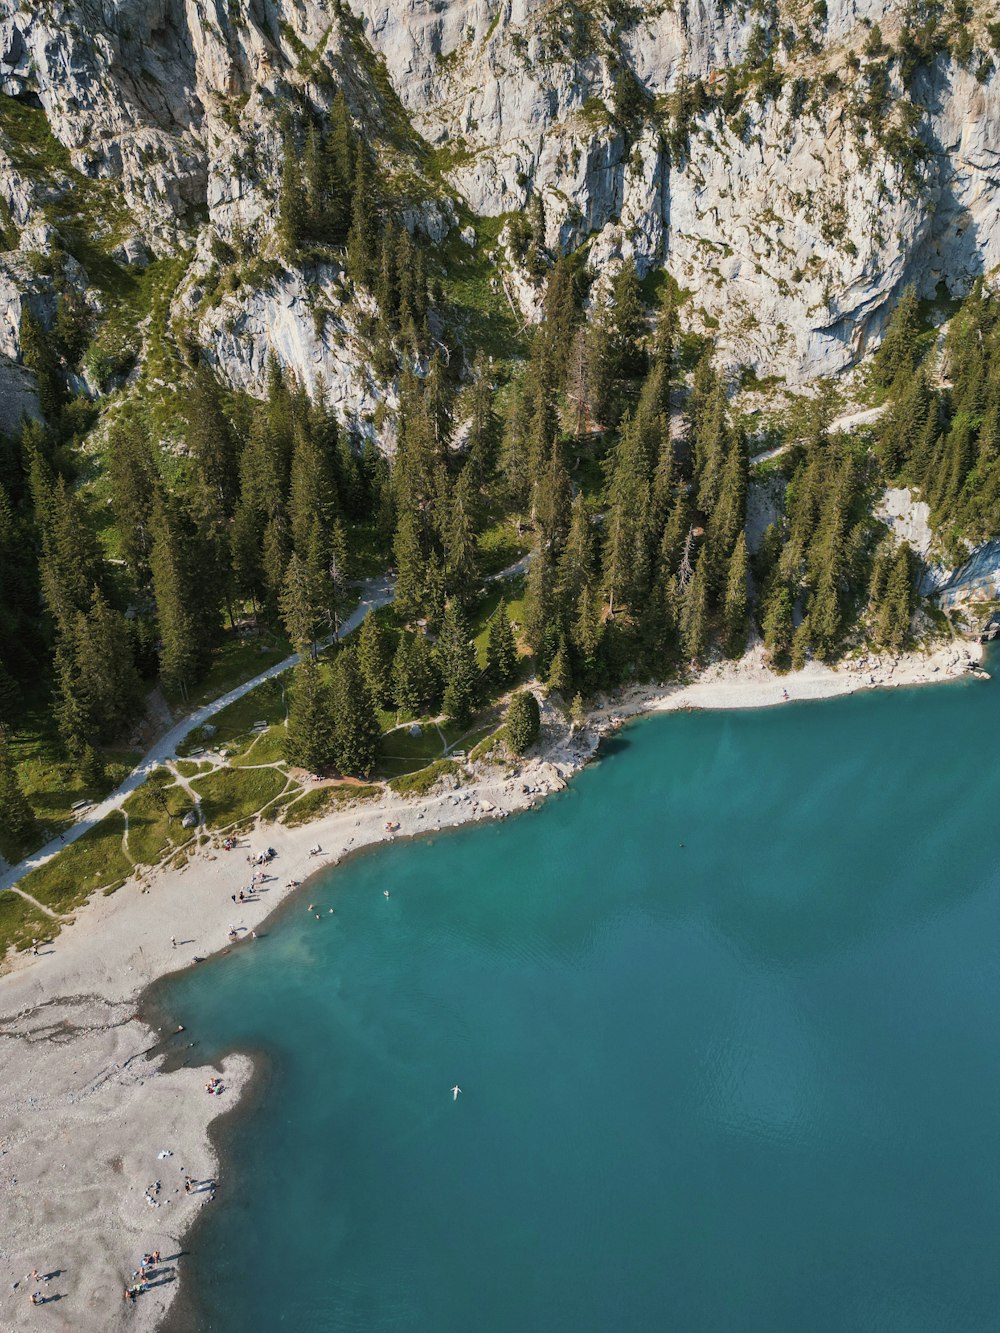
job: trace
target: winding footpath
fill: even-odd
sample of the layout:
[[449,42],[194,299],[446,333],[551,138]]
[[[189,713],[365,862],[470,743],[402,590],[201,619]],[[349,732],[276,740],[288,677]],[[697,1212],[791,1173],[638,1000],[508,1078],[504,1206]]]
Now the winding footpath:
[[[298,654],[293,654],[185,717],[158,739],[118,788],[100,802],[90,807],[73,826],[0,876],[0,891],[14,889],[21,878],[48,861],[122,805],[129,795],[141,785],[153,770],[175,756],[177,748],[190,733],[226,707],[269,680],[293,668],[300,660]],[[364,596],[355,610],[340,626],[340,638],[344,637],[358,628],[369,611],[380,608],[393,600],[393,588],[388,578],[363,583]],[[319,642],[321,648],[333,643],[334,635]]]

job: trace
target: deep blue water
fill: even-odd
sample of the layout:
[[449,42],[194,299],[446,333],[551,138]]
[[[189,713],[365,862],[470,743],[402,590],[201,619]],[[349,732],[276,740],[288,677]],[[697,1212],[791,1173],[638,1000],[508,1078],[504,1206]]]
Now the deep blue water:
[[[267,938],[170,981],[158,999],[198,1040],[201,1057],[238,1047],[266,1053],[257,1102],[225,1127],[221,1194],[194,1234],[178,1328],[515,1333],[521,1330],[842,1333],[996,1330],[1000,1324],[1000,888],[996,849],[1000,686],[969,683],[743,713],[671,715],[633,724],[562,794],[531,815],[368,854],[331,873],[271,924]],[[321,924],[305,911],[307,900],[321,903]]]

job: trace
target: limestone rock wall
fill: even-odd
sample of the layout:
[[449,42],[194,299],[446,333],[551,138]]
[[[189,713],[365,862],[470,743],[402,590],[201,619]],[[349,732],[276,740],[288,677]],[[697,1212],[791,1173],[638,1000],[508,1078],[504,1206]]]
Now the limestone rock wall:
[[[773,58],[784,85],[776,98],[747,95],[739,125],[713,105],[691,123],[686,148],[667,145],[672,103],[685,80],[697,76],[711,86],[749,56],[761,11],[717,0],[634,6],[628,22],[612,22],[608,5],[533,0],[348,0],[345,10],[323,0],[0,0],[0,93],[38,100],[78,172],[116,181],[139,229],[162,254],[208,230],[230,239],[239,231],[265,251],[276,211],[280,109],[295,97],[322,109],[342,85],[364,130],[406,113],[415,132],[440,150],[440,177],[424,181],[445,226],[451,224],[450,194],[481,216],[516,213],[541,194],[552,249],[588,243],[591,266],[599,272],[632,253],[643,272],[663,264],[692,295],[686,311],[696,327],[713,330],[730,361],[798,383],[849,366],[879,337],[900,287],[915,278],[928,296],[940,281],[960,293],[973,276],[999,265],[1000,79],[943,55],[914,83],[914,100],[927,109],[916,128],[927,154],[916,173],[876,143],[860,140],[848,112],[849,95],[873,59],[863,50],[874,22],[891,42],[899,33],[901,6],[888,0],[828,0],[824,23],[811,8],[779,0],[778,21],[812,42],[812,52],[775,42]],[[235,384],[258,384],[258,369],[273,348],[310,383],[321,373],[344,403],[369,411],[364,367],[351,365],[351,344],[315,334],[312,301],[301,300],[302,274],[289,273],[266,290],[247,293],[200,321],[219,367]],[[43,205],[38,183],[5,168],[0,156],[0,199],[20,227]],[[614,114],[616,69],[630,69],[645,93],[646,112],[628,128]],[[839,75],[839,91],[814,93],[824,74]],[[797,78],[809,79],[814,92],[798,101]],[[537,314],[537,296],[525,290],[525,316]],[[893,71],[891,93],[897,103],[905,92]]]

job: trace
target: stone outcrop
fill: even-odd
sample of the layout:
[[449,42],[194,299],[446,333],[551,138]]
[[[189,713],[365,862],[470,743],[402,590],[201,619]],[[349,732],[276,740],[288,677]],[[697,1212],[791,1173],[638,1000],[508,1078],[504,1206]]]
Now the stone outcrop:
[[[880,23],[887,44],[899,40],[900,8],[883,0],[829,0],[824,9],[779,3],[767,28],[776,80],[764,94],[747,73],[763,10],[709,0],[674,6],[599,6],[519,0],[445,0],[428,7],[405,0],[349,0],[345,9],[317,0],[0,0],[0,92],[39,103],[77,172],[92,180],[114,180],[138,230],[162,254],[208,229],[226,239],[248,235],[265,252],[274,221],[280,151],[279,112],[295,96],[322,110],[342,86],[362,126],[392,159],[427,193],[406,219],[437,239],[457,223],[456,198],[483,217],[522,212],[536,194],[544,200],[548,243],[554,251],[589,242],[589,263],[598,272],[633,254],[642,273],[663,264],[690,294],[685,317],[716,335],[729,361],[797,383],[849,366],[878,338],[901,287],[914,279],[928,296],[940,282],[960,293],[974,276],[1000,264],[1000,87],[978,17],[976,56],[960,63],[945,51],[910,81],[911,104],[895,63],[869,47],[872,24]],[[255,386],[269,348],[287,356],[304,378],[341,386],[343,410],[371,411],[363,367],[345,373],[351,343],[313,332],[315,299],[303,300],[303,276],[290,272],[199,320],[221,369],[235,383]],[[16,227],[28,226],[52,186],[0,160],[0,198]],[[859,129],[855,89],[884,68],[895,140]],[[678,99],[694,78],[710,93],[707,105],[678,124]],[[538,317],[538,290],[509,274],[506,285],[528,319]],[[714,96],[734,66],[743,81],[738,116]],[[904,104],[917,109],[909,140],[896,122]],[[439,149],[432,170],[417,138]],[[634,101],[623,110],[623,85]]]

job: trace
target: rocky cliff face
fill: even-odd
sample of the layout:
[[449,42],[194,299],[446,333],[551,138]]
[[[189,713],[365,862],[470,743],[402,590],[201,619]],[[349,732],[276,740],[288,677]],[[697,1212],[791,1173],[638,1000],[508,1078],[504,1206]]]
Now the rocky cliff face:
[[[0,154],[0,209],[15,231],[31,224],[71,177],[112,184],[130,221],[162,256],[190,246],[196,261],[176,305],[231,382],[256,391],[271,349],[311,385],[321,374],[346,415],[371,414],[376,394],[352,350],[350,317],[339,313],[336,274],[272,273],[264,286],[243,283],[221,306],[201,303],[212,235],[264,257],[272,253],[282,108],[297,99],[322,111],[343,86],[360,126],[376,141],[390,174],[409,180],[410,223],[441,233],[463,207],[480,216],[516,214],[541,197],[552,250],[587,244],[590,265],[600,273],[620,255],[634,255],[642,272],[664,265],[691,296],[686,315],[698,327],[713,330],[732,362],[796,383],[849,366],[878,336],[901,286],[914,279],[928,296],[941,281],[955,291],[999,263],[1000,96],[987,31],[977,18],[951,28],[916,68],[904,55],[924,11],[878,0],[829,0],[816,4],[630,4],[628,0],[441,0],[146,0],[0,0],[0,93],[40,105],[69,160],[63,173],[28,170]],[[536,295],[522,279],[511,283],[529,317],[538,309]],[[7,355],[13,318],[0,310]]]

